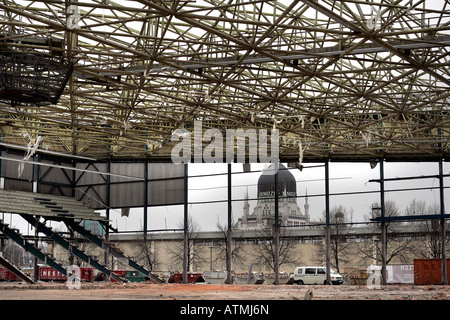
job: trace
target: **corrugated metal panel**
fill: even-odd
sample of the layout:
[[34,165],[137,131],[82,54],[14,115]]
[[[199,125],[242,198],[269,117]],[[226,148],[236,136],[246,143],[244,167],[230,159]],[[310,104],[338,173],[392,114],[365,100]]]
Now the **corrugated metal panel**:
[[[115,176],[111,176],[111,192],[110,207],[114,208],[133,207],[139,207],[144,205],[144,181],[135,182],[135,179],[129,179]],[[145,163],[111,163],[111,174],[124,175],[130,177],[135,177],[139,179],[144,179]]]
[[[441,259],[414,259],[414,285],[423,285],[442,284]],[[447,259],[447,279],[449,278],[450,270],[450,259]]]
[[169,180],[150,181],[148,187],[148,192],[149,206],[180,204],[184,202],[184,166],[180,165],[164,163],[149,163],[148,176],[149,180],[160,179],[167,179]]
[[[111,176],[110,197],[110,208],[140,207],[144,207],[144,181],[138,179],[144,179],[145,169],[145,163],[111,162],[110,169]],[[184,167],[181,165],[177,165],[169,163],[148,163],[148,206],[183,204],[184,194]],[[98,174],[84,173],[77,172],[77,177],[81,177],[77,182],[76,197],[92,208],[99,209],[105,209],[106,197],[106,176]],[[97,163],[88,167],[84,164],[79,163],[76,167],[92,170],[97,170],[101,172],[107,172],[106,163]],[[113,175],[121,175],[129,177],[135,177],[136,179],[130,179]]]

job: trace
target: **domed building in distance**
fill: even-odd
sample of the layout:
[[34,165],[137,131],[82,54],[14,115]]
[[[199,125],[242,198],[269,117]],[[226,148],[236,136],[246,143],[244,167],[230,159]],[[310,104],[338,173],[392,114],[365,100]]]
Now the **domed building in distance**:
[[[262,172],[264,173],[258,178],[257,191],[257,203],[252,213],[250,214],[250,205],[248,199],[248,192],[246,192],[242,216],[235,225],[235,230],[261,230],[272,227],[275,222],[275,175],[266,173],[273,169],[274,163]],[[295,226],[306,225],[310,223],[308,198],[306,193],[303,213],[297,203],[297,187],[295,178],[284,165],[280,163],[278,170],[278,214],[280,225],[289,226]]]

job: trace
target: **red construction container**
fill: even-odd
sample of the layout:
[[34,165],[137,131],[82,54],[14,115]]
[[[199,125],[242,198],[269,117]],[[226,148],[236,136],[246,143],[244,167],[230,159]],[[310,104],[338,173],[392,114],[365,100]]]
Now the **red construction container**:
[[[188,280],[187,278],[187,283],[191,283],[204,282],[204,280],[202,276],[202,273],[189,273],[187,274]],[[182,279],[183,274],[181,273],[174,273],[175,274],[172,274],[170,280],[169,278],[169,282],[176,283],[181,283],[183,282]]]
[[[414,259],[414,285],[425,285],[442,284],[442,273],[441,269],[442,267],[441,263],[442,259]],[[449,279],[450,271],[450,259],[447,259],[447,279]]]
[[0,280],[3,281],[18,281],[19,279],[16,275],[9,270],[5,268],[0,268]]
[[[54,269],[50,267],[40,267],[39,270],[39,280],[44,281],[66,281],[67,277]],[[90,267],[83,267],[81,268],[80,269],[80,280],[83,281],[88,282],[92,282],[94,279],[94,269]]]
[[6,281],[6,274],[5,270],[8,270],[5,268],[0,268],[0,281]]
[[84,267],[86,268],[80,268],[80,275],[81,281],[90,282],[92,282],[94,279],[94,269],[89,267]]
[[[123,278],[125,275],[127,271],[128,270],[112,270],[112,274],[113,273]],[[110,278],[111,282],[118,282],[112,278]]]
[[44,281],[66,281],[67,279],[67,277],[56,270],[50,267],[39,267],[39,280]]

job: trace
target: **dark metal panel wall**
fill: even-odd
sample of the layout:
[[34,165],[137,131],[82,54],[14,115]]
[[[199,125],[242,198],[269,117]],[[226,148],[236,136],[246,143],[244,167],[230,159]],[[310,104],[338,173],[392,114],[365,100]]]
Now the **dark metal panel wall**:
[[184,165],[179,165],[167,163],[150,163],[148,171],[149,184],[148,185],[148,192],[149,206],[177,204],[182,204],[184,200]]
[[[106,183],[107,179],[105,175],[78,171],[75,174],[76,177],[75,182],[75,198],[92,208],[97,209],[105,209]],[[107,172],[107,164],[99,162],[98,163],[76,162],[76,169],[95,171],[93,172]]]
[[[140,180],[144,178],[145,163],[141,162],[131,163],[125,163],[121,162],[117,163],[112,162],[111,165],[111,172],[113,175],[111,176],[110,199],[110,208],[142,207],[144,204],[144,180]],[[119,177],[115,175],[121,175],[129,177],[134,177],[137,179]]]
[[[31,192],[35,191],[45,194],[72,196],[94,209],[121,208],[182,204],[184,200],[184,166],[171,163],[154,163],[143,161],[132,162],[116,161],[107,162],[103,161],[99,162],[76,161],[71,159],[51,157],[43,155],[35,156],[24,163],[23,171],[19,174],[19,165],[24,158],[24,152],[4,150],[2,155],[12,160],[6,161],[1,161],[1,176],[4,180],[4,189]],[[146,165],[148,173],[146,178]],[[144,187],[147,182],[147,189]]]
[[71,168],[73,165],[71,161],[64,161],[58,160],[56,161],[48,159],[41,158],[39,163],[44,165],[39,166],[39,168],[35,168],[35,179],[38,179],[39,183],[38,193],[67,196],[72,196],[73,188],[73,171],[65,169],[48,166],[44,164],[54,165],[58,165]]
[[[145,179],[144,181],[145,162],[112,162],[110,165],[110,177],[109,188],[106,175],[89,173],[77,172],[75,197],[84,203],[95,209],[105,209],[108,189],[109,191],[109,208],[118,208],[141,207],[145,206]],[[169,163],[148,163],[148,206],[182,204],[184,199],[183,186],[184,170],[182,165],[177,165]],[[101,163],[90,164],[86,163],[77,163],[77,168],[84,169],[93,170],[104,173],[107,172],[107,163]]]
[[[4,177],[4,189],[32,192],[33,190],[33,185],[32,181],[33,177],[33,166],[28,163],[24,164],[24,168],[19,178],[18,170],[20,162],[14,161],[2,161],[2,177]],[[18,160],[22,160],[24,157],[24,153],[8,152],[4,152],[3,155],[9,158]]]

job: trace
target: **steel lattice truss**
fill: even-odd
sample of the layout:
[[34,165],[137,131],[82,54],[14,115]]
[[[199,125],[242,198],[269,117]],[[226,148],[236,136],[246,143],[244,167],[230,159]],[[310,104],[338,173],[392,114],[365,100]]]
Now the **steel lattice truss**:
[[106,0],[64,1],[18,1],[2,0],[0,4],[1,50],[49,53],[74,63],[74,71],[58,104],[21,106],[0,104],[2,142],[24,145],[42,136],[41,148],[100,159],[113,158],[168,160],[173,146],[172,133],[181,127],[191,131],[195,120],[202,120],[203,129],[218,128],[224,133],[229,128],[280,129],[280,158],[297,160],[301,148],[305,161],[327,159],[366,160],[381,158],[410,160],[448,158],[450,138],[449,106],[450,94],[450,0],[355,0],[351,1],[321,0],[273,1],[167,0],[113,1]]

